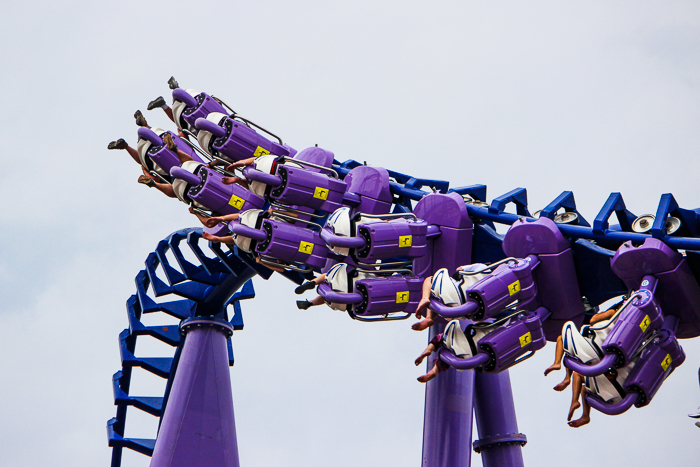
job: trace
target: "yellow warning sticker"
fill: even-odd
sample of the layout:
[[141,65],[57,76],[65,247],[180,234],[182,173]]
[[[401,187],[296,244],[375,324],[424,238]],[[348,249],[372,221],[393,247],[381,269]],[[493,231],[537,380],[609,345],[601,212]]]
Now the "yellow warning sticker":
[[516,281],[508,286],[509,293],[511,296],[521,290],[521,288],[519,280],[516,280]]
[[405,236],[400,236],[399,239],[399,247],[411,247],[412,245],[412,235],[407,235]]
[[325,188],[320,187],[316,187],[315,190],[313,197],[317,199],[326,200],[327,200],[329,190]]
[[255,158],[265,155],[270,154],[270,151],[267,150],[259,146],[258,146],[255,151],[253,155]]
[[409,299],[409,294],[408,290],[403,292],[397,292],[396,295],[396,303],[408,303]]
[[299,246],[298,251],[303,253],[310,254],[312,253],[314,248],[314,244],[310,242],[301,241]]
[[644,319],[642,321],[639,325],[643,333],[644,332],[645,332],[648,327],[650,323],[650,320],[648,315],[645,315]]
[[527,333],[519,337],[520,344],[521,348],[531,343],[532,341],[531,333],[527,331]]
[[244,204],[244,200],[236,195],[232,195],[228,203],[230,205],[239,210],[241,210]]
[[662,361],[661,365],[664,371],[667,371],[672,362],[672,357],[671,359],[670,354],[667,354],[663,361]]

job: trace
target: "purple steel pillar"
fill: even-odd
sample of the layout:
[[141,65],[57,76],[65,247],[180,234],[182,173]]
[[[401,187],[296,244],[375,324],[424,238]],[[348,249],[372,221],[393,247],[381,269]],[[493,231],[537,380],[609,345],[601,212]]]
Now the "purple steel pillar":
[[180,467],[200,465],[210,467],[238,467],[239,463],[226,340],[234,329],[227,323],[209,318],[197,318],[184,321],[180,328],[186,335],[175,376],[158,435],[150,467]]
[[[471,460],[472,420],[474,371],[459,372],[452,367],[427,383],[425,400],[422,467],[469,467]],[[437,323],[431,328],[430,339],[444,330],[444,324]],[[432,367],[436,352],[428,360],[428,369]]]
[[516,417],[509,375],[507,370],[496,374],[475,373],[475,411],[479,440],[474,442],[474,449],[481,454],[483,467],[523,467],[522,447],[527,441],[525,435],[518,433]]
[[[473,395],[474,371],[459,372],[451,368],[440,374],[426,385],[424,421],[422,467],[469,467],[471,458]],[[424,257],[416,259],[413,270],[422,277],[428,276],[441,268],[447,268],[451,273],[458,266],[470,264],[471,258],[473,226],[462,197],[456,193],[442,194],[433,193],[422,198],[415,207],[414,213],[429,224],[440,227],[440,235],[429,242],[429,254]],[[444,330],[445,324],[439,320],[430,329],[429,340]],[[432,367],[436,355],[432,355],[428,360],[428,369]]]

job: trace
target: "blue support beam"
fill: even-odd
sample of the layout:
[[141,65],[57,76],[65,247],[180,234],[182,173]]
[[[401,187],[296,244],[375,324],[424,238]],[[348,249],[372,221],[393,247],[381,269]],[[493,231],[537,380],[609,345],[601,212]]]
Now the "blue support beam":
[[[122,364],[122,369],[114,375],[112,384],[117,414],[107,425],[109,444],[112,448],[112,467],[121,466],[122,449],[126,448],[150,456],[153,452],[155,440],[125,437],[127,408],[137,409],[158,417],[164,413],[173,377],[177,369],[179,350],[182,344],[179,325],[168,324],[164,325],[146,326],[141,322],[142,314],[160,312],[182,320],[194,317],[197,313],[226,315],[227,306],[232,305],[230,321],[235,330],[243,329],[244,324],[240,301],[253,298],[255,294],[252,280],[246,280],[258,270],[269,277],[273,272],[256,263],[247,255],[239,255],[236,247],[226,252],[218,245],[211,249],[216,258],[205,255],[199,244],[201,237],[201,229],[185,229],[174,233],[159,243],[155,251],[148,256],[145,270],[139,271],[135,279],[136,293],[127,300],[127,314],[129,325],[119,336],[119,345]],[[129,395],[133,367],[139,367],[167,380],[165,394],[157,397]],[[153,357],[138,357],[134,354],[137,338],[144,336],[154,338],[178,349],[173,358]],[[200,262],[199,266],[187,260],[180,248],[185,243]],[[157,303],[149,294],[149,287],[155,297],[173,295],[187,298]],[[227,337],[227,348],[229,365],[235,364],[231,339]],[[180,271],[169,263],[168,252],[172,253],[178,264]],[[288,277],[299,282],[304,278],[297,275]],[[158,271],[166,277],[167,282],[158,277]]]

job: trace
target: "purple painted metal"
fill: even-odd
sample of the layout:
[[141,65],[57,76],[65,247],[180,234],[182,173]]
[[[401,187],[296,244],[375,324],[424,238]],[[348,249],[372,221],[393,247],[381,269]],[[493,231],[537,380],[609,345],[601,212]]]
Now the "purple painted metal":
[[318,292],[327,302],[343,304],[361,304],[363,300],[362,294],[355,292],[338,292],[333,290],[329,284],[325,283],[321,283],[318,287]]
[[586,376],[592,377],[601,375],[611,368],[620,368],[628,365],[641,346],[643,341],[655,331],[661,328],[666,321],[655,297],[655,292],[658,282],[654,276],[646,275],[641,282],[642,288],[636,292],[621,311],[612,328],[600,348],[607,354],[597,364],[587,365],[567,355],[564,360],[564,366]]
[[614,355],[607,354],[598,363],[591,365],[584,364],[568,355],[565,355],[563,360],[564,366],[584,376],[594,377],[601,375],[610,368],[614,367],[617,357]]
[[[160,147],[152,147],[147,151],[146,157],[149,157],[155,164],[163,169],[168,174],[173,167],[180,167],[180,162],[177,156],[164,145]],[[197,157],[198,158],[192,158],[196,161],[201,161],[201,159]]]
[[347,192],[352,194],[359,195],[359,202],[358,206],[354,206],[351,215],[357,212],[372,214],[385,214],[390,212],[392,201],[389,182],[389,175],[385,168],[365,166],[360,166],[351,170],[346,176],[344,180],[347,185]]
[[[172,93],[173,101],[179,101],[185,103],[189,107],[197,107],[198,103],[194,96],[185,90],[185,89],[177,87],[179,88],[174,89]],[[195,91],[189,90],[195,92]]]
[[370,262],[397,257],[408,257],[413,258],[424,256],[427,251],[426,239],[427,225],[424,221],[416,221],[412,219],[394,219],[396,220],[364,223],[357,226],[357,235],[366,239],[366,245],[356,251],[356,257],[364,262]]
[[685,354],[672,331],[677,321],[673,316],[664,320],[664,328],[659,331],[652,337],[653,341],[642,350],[631,371],[623,383],[624,388],[627,393],[621,400],[615,403],[606,402],[600,397],[586,393],[587,400],[591,407],[603,413],[610,415],[619,415],[633,406],[642,407],[649,404],[652,399],[670,373],[685,361]]
[[460,370],[471,370],[482,366],[488,363],[491,358],[488,354],[479,352],[475,356],[468,358],[460,358],[456,356],[451,352],[445,348],[441,348],[439,354],[440,359],[453,368]]
[[521,357],[529,352],[534,352],[544,347],[546,343],[543,332],[542,323],[548,315],[547,309],[540,308],[534,313],[524,313],[512,318],[509,323],[490,333],[479,341],[479,348],[492,357],[490,361],[483,367],[483,371],[497,373],[506,369],[518,362]]
[[654,296],[666,314],[677,316],[679,320],[676,334],[678,338],[690,338],[700,336],[700,287],[691,272],[686,259],[679,253],[673,250],[659,240],[648,237],[640,247],[633,247],[630,241],[620,246],[611,262],[612,269],[625,283],[630,289],[637,289],[646,275],[653,275],[659,282]]
[[203,231],[215,236],[225,236],[229,235],[229,228],[228,224],[222,223],[210,228],[208,227],[203,227]]
[[649,403],[670,373],[684,362],[686,357],[673,332],[669,330],[661,330],[655,342],[645,348],[642,352],[637,363],[630,373],[625,383],[626,390],[640,394],[639,400],[634,404],[638,407],[643,407]]
[[[469,466],[471,461],[472,418],[474,399],[474,371],[459,372],[451,368],[426,384],[423,442],[422,466],[443,467]],[[454,270],[459,266],[471,263],[471,258],[473,225],[461,196],[455,193],[446,195],[434,193],[426,196],[417,203],[414,213],[430,225],[439,226],[440,235],[431,237],[428,242],[428,254],[414,260],[414,274],[425,278],[441,268]],[[430,329],[429,340],[444,331],[444,322],[440,319]],[[427,361],[428,368],[432,368],[434,361],[438,356],[434,353]]]
[[471,319],[478,320],[486,319],[498,315],[511,303],[517,299],[519,309],[531,309],[539,307],[537,296],[537,287],[533,280],[532,271],[540,263],[536,255],[531,255],[526,258],[510,261],[500,265],[490,274],[474,284],[470,287],[469,297],[473,297],[478,301],[480,306],[478,311],[474,313]]
[[195,185],[195,186],[199,185],[201,181],[200,177],[191,172],[184,169],[180,167],[173,167],[170,171],[171,176],[185,181],[186,182],[191,185]]
[[[142,154],[154,164],[162,169],[167,175],[173,167],[179,167],[181,163],[176,153],[168,149],[159,135],[149,128],[141,127],[138,131],[139,138],[151,143],[139,150],[140,155]],[[161,134],[167,133],[171,135],[176,145],[194,160],[199,162],[203,162],[197,153],[184,141],[175,134],[171,132],[165,132]],[[146,167],[148,170],[152,167]]]
[[251,209],[262,209],[265,204],[265,200],[238,184],[227,185],[223,183],[223,175],[216,171],[200,166],[197,170],[197,177],[201,179],[200,183],[194,184],[188,189],[187,196],[192,200],[206,207],[219,215],[231,214],[245,211]]
[[423,282],[423,278],[398,275],[393,275],[386,277],[374,277],[361,279],[355,282],[355,288],[364,298],[363,303],[354,306],[354,314],[364,316],[375,316],[394,313],[414,313],[420,300]]
[[189,107],[196,107],[198,104],[194,97],[184,90],[185,89],[178,88],[172,91],[173,99],[185,103]]
[[440,234],[430,238],[426,255],[414,260],[413,270],[416,275],[423,277],[429,276],[441,268],[446,268],[450,271],[454,271],[457,267],[471,263],[471,255],[473,235],[473,225],[462,197],[456,193],[444,194],[432,193],[422,198],[415,206],[414,214],[431,226],[439,227]]
[[187,106],[182,113],[181,118],[193,128],[195,128],[195,121],[200,118],[205,118],[211,113],[215,112],[224,114],[228,114],[227,110],[209,95],[202,92],[193,98],[185,90],[177,89],[173,91],[173,100],[182,100]]
[[[475,371],[469,371],[459,372],[451,367],[426,384],[422,460],[421,465],[427,467],[468,467],[471,462],[471,446],[472,436]],[[430,328],[429,340],[444,331],[445,324],[439,322]],[[435,352],[427,360],[427,368],[431,369],[437,356]]]
[[194,126],[199,130],[207,131],[216,137],[224,137],[226,134],[226,130],[222,127],[211,121],[204,118],[198,118],[195,122]]
[[144,139],[150,142],[156,146],[162,146],[164,143],[160,136],[159,136],[149,128],[144,127],[140,127],[137,131],[138,138]]
[[[660,328],[663,323],[663,315],[651,292],[644,290],[640,290],[630,304],[623,310],[615,321],[612,329],[606,338],[601,347],[605,353],[618,356],[614,365],[619,368],[627,365],[640,347],[645,336],[649,336],[653,331]],[[648,282],[656,282],[651,275]]]
[[[332,167],[334,159],[334,153],[319,147],[309,147],[299,152],[294,158],[296,161],[302,161],[328,168]],[[313,172],[322,172],[321,169],[307,166],[306,169]]]
[[564,238],[556,224],[548,218],[541,218],[533,222],[526,222],[522,219],[514,223],[505,236],[502,250],[509,256],[522,258],[535,253],[540,262],[539,266],[533,269],[533,279],[537,285],[538,300],[552,315],[542,324],[547,340],[554,342],[561,333],[562,326],[568,321],[573,321],[579,328],[583,322],[584,311],[575,268],[572,250],[569,241]]
[[311,171],[314,167],[306,168],[300,168],[284,164],[278,166],[276,172],[281,181],[280,185],[270,191],[270,198],[280,203],[288,205],[304,206],[316,210],[332,212],[342,206],[346,185],[344,181],[331,177],[326,174]]
[[437,299],[431,296],[430,301],[430,307],[441,316],[447,319],[456,319],[470,316],[479,311],[480,307],[478,302],[471,300],[467,300],[464,304],[452,307],[447,306]]
[[200,154],[192,147],[191,143],[178,135],[171,131],[166,132],[170,133],[178,149],[187,154],[195,160],[200,162],[207,163],[200,156]]
[[609,403],[605,402],[599,397],[586,394],[586,401],[592,408],[608,415],[618,415],[624,413],[636,403],[639,398],[639,394],[635,393],[628,393],[622,400],[616,403]]
[[526,443],[525,435],[518,433],[518,430],[508,370],[495,374],[475,373],[475,412],[478,431],[480,439],[474,442],[474,448],[481,452],[483,467],[523,467],[521,446]]
[[257,253],[284,261],[302,263],[312,267],[321,268],[325,265],[329,253],[328,249],[317,231],[275,219],[264,219],[262,229],[266,234],[266,239],[258,244],[256,248]]
[[547,218],[540,218],[534,221],[528,222],[525,218],[521,218],[513,224],[504,238],[503,243],[503,250],[507,255],[522,258],[532,254],[557,254],[571,247],[569,242],[564,238],[556,224],[551,220]]
[[281,176],[270,174],[257,170],[254,166],[247,166],[243,171],[243,176],[247,179],[251,181],[256,181],[268,185],[275,187],[282,184]]
[[229,224],[229,231],[234,234],[250,238],[257,241],[261,241],[266,240],[267,236],[264,231],[243,225],[237,222],[233,222]]
[[[211,144],[212,149],[216,150],[224,157],[234,161],[246,159],[259,156],[266,154],[274,154],[280,156],[285,156],[289,154],[289,150],[277,143],[271,141],[266,138],[247,125],[237,120],[230,118],[225,118],[219,124],[219,131],[216,133],[210,131],[214,128],[209,125],[205,128],[217,137],[213,140]],[[197,127],[205,122],[198,120],[196,123]]]
[[[174,167],[179,167],[180,163],[176,156],[164,147],[161,147],[157,152],[153,153],[149,151],[144,159],[150,159],[154,165],[153,169],[158,170],[157,168],[160,167],[165,174],[169,174],[170,170]],[[148,165],[148,162],[145,163]]]
[[485,373],[498,373],[517,363],[524,358],[526,353],[534,352],[545,346],[546,342],[543,334],[542,323],[549,316],[549,312],[541,306],[535,313],[524,312],[512,318],[504,325],[488,334],[478,342],[479,353],[470,358],[458,358],[450,351],[445,348],[441,349],[440,356],[441,360],[456,369],[464,370],[478,368]]
[[321,238],[329,245],[334,247],[349,248],[351,249],[356,248],[361,248],[365,246],[366,242],[362,237],[349,237],[336,235],[328,228],[324,228],[320,234]]
[[186,335],[167,405],[161,423],[151,462],[151,467],[187,467],[196,465],[238,467],[239,463],[226,338],[234,329],[227,323],[206,319],[194,319],[183,322],[181,328]]

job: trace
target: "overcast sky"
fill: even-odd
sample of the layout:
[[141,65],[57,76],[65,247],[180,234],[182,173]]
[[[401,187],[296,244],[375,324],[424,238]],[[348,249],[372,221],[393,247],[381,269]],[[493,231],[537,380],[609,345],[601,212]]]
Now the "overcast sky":
[[[146,104],[158,95],[168,96],[167,79],[173,74],[183,86],[215,94],[298,149],[316,144],[335,152],[337,160],[354,159],[421,177],[449,180],[453,187],[481,183],[489,186],[489,200],[516,187],[526,187],[533,213],[565,190],[574,190],[580,212],[591,222],[611,191],[620,191],[634,214],[654,213],[661,193],[672,192],[683,208],[700,208],[697,186],[700,143],[700,8],[697,2],[664,1],[588,2],[360,1],[233,2],[16,2],[4,4],[0,22],[0,85],[4,91],[0,129],[3,143],[0,194],[6,201],[0,221],[3,241],[0,246],[0,465],[106,465],[109,461],[105,424],[114,414],[110,376],[120,368],[117,335],[127,324],[124,302],[134,291],[133,279],[147,255],[169,232],[195,224],[184,205],[136,183],[140,170],[123,151],[106,151],[107,142],[122,137],[136,144],[133,111],[141,108],[152,125],[173,128],[161,111],[146,112]],[[424,388],[414,380],[425,370],[412,364],[428,336],[410,330],[411,321],[377,324],[360,323],[322,306],[302,313],[294,305],[293,285],[279,277],[256,281],[258,298],[243,305],[245,330],[234,335],[236,364],[231,373],[242,466],[375,465],[415,466],[420,463]],[[686,415],[700,403],[697,375],[700,358],[699,342],[682,341],[688,359],[662,387],[650,405],[613,418],[593,412],[591,425],[575,430],[565,424],[570,394],[551,391],[562,375],[541,376],[553,357],[552,344],[511,371],[519,428],[530,439],[523,451],[526,465],[588,466],[593,458],[601,465],[697,465],[700,431]],[[130,412],[127,436],[149,438],[155,435],[155,418]],[[159,379],[135,374],[134,394],[156,396],[163,383]],[[145,466],[149,458],[126,452],[123,466]],[[171,351],[143,343],[140,353]]]

